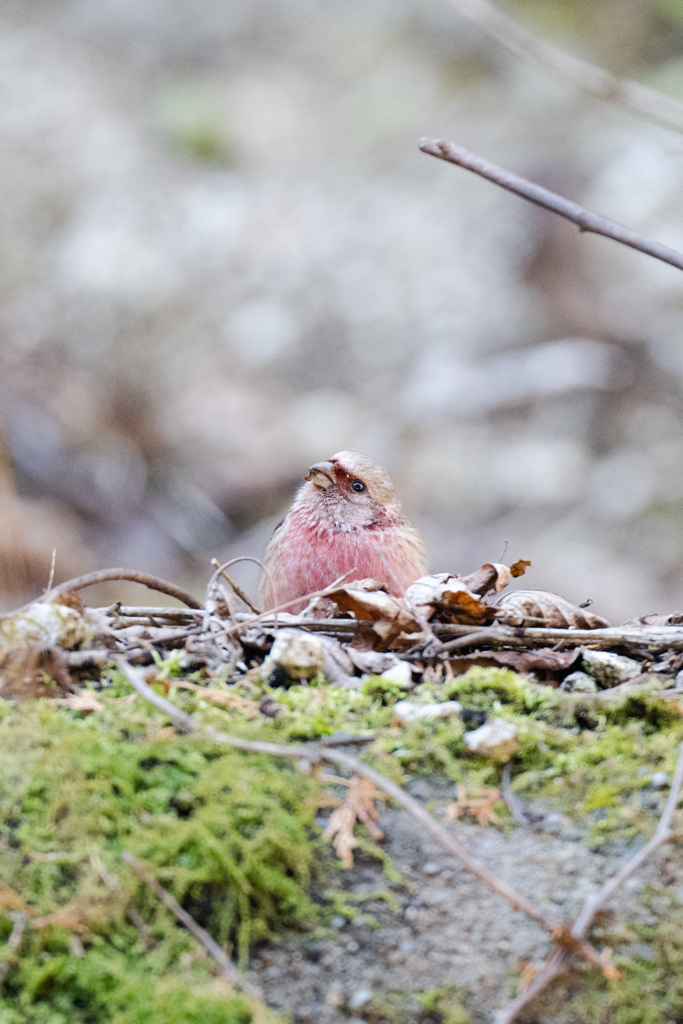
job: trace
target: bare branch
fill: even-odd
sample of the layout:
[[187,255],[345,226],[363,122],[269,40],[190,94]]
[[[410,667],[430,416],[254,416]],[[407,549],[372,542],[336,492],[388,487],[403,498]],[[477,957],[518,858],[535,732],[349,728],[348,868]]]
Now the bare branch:
[[[582,941],[599,909],[607,902],[622,883],[635,872],[638,868],[656,848],[671,838],[670,823],[678,802],[683,784],[683,743],[680,744],[678,761],[668,800],[652,839],[627,862],[618,873],[608,880],[596,896],[587,899],[580,914],[571,929],[571,936],[578,941]],[[510,1024],[522,1008],[526,1005],[563,970],[566,953],[564,948],[553,953],[544,968],[529,986],[516,998],[499,1009],[494,1018],[494,1024]]]
[[326,588],[291,600],[243,621],[235,625],[213,634],[213,638],[223,635],[232,635],[256,623],[266,619],[270,616],[305,601],[309,601],[314,598],[324,597],[331,593],[356,571],[356,566],[346,572]]
[[124,850],[122,854],[122,859],[161,900],[195,937],[220,966],[226,979],[240,988],[248,995],[255,999],[260,999],[258,992],[242,975],[235,965],[229,959],[221,947],[206,930],[201,927],[159,883],[155,877],[149,873],[145,867],[130,851]]
[[520,825],[524,827],[529,827],[529,822],[525,815],[522,802],[510,788],[511,770],[510,762],[508,760],[503,767],[502,776],[501,787],[503,798],[515,821]]
[[18,610],[25,610],[35,603],[48,603],[54,600],[61,593],[68,590],[79,590],[95,584],[117,580],[126,580],[142,584],[150,589],[163,593],[180,601],[191,608],[202,609],[202,605],[189,593],[169,582],[158,578],[147,573],[119,568],[113,568],[91,572],[65,582],[44,593],[41,597]]
[[[211,564],[215,566],[216,571],[210,581],[207,588],[207,592],[211,592],[211,587],[219,574],[227,581],[234,592],[251,610],[254,614],[260,614],[259,609],[254,605],[246,594],[232,579],[225,570],[237,561],[247,560],[246,555],[245,558],[235,558],[222,565],[214,558],[211,559]],[[252,559],[257,562],[260,560]]]
[[573,937],[583,938],[598,911],[611,897],[620,885],[635,872],[656,848],[671,838],[670,822],[678,802],[683,781],[683,742],[679,748],[679,756],[674,778],[672,782],[668,799],[657,828],[651,840],[636,853],[622,868],[618,873],[608,880],[597,895],[586,900],[583,908],[572,929]]
[[573,56],[542,40],[510,18],[487,0],[448,0],[460,14],[478,27],[519,58],[568,81],[602,100],[616,103],[628,110],[678,132],[683,132],[683,102],[633,81],[620,79],[603,69]]
[[679,269],[683,269],[683,254],[661,243],[650,241],[629,228],[587,210],[580,205],[510,172],[472,153],[459,145],[445,141],[424,138],[418,144],[422,151],[472,171],[506,189],[573,222],[583,231],[602,235],[654,257]]
[[521,1009],[530,1002],[556,977],[566,969],[565,961],[566,957],[565,951],[561,949],[555,949],[543,968],[530,984],[514,999],[502,1006],[495,1014],[493,1024],[511,1024]]

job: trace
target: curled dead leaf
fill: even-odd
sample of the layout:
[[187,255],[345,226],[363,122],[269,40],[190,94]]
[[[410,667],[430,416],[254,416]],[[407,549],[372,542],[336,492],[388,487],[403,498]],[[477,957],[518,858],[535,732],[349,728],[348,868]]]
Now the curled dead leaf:
[[484,667],[502,665],[513,669],[520,674],[532,672],[564,672],[581,660],[581,648],[564,651],[555,651],[544,647],[536,650],[524,651],[515,651],[511,650],[499,651],[483,650],[449,659],[452,670],[456,676],[463,673],[473,665]]
[[421,617],[428,619],[434,614],[441,620],[465,624],[478,624],[490,622],[493,614],[489,606],[469,588],[465,580],[448,572],[423,576],[408,587],[405,594],[406,601],[417,610]]
[[353,586],[344,586],[329,594],[342,612],[352,612],[357,620],[372,622],[372,628],[382,642],[382,646],[387,647],[403,633],[412,633],[420,630],[420,626],[404,601],[391,595],[380,589],[360,590]]
[[509,567],[512,578],[517,578],[525,574],[527,568],[531,566],[531,562],[529,560],[519,559]]
[[506,587],[512,576],[511,569],[500,563],[485,563],[476,571],[462,578],[462,582],[466,585],[471,592],[483,597],[491,591],[498,593]]
[[24,913],[30,916],[36,913],[35,908],[29,906],[17,892],[4,882],[0,881],[0,912],[17,912]]
[[506,625],[515,626],[587,629],[606,628],[610,624],[604,619],[573,604],[561,596],[548,592],[537,590],[518,590],[504,595],[494,607],[495,618]]
[[652,613],[644,615],[638,618],[628,620],[622,624],[624,627],[645,625],[650,626],[671,626],[683,624],[683,613],[676,611],[668,614],[662,614]]
[[[333,839],[335,849],[344,867],[353,867],[352,851],[358,844],[353,834],[353,828],[357,819],[364,824],[374,839],[383,839],[383,834],[376,823],[379,816],[374,800],[378,794],[375,785],[371,780],[354,776],[348,782],[348,794],[345,800],[332,814],[324,834],[324,839]],[[340,784],[347,784],[347,780],[339,779]],[[328,781],[338,781],[329,777]]]

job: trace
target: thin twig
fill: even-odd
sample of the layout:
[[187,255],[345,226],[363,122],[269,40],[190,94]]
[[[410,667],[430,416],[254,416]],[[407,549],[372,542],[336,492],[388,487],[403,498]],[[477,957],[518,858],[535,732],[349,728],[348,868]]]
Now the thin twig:
[[500,167],[456,144],[447,141],[423,138],[419,144],[420,149],[424,152],[467,169],[524,198],[573,222],[583,231],[602,235],[654,257],[679,269],[683,269],[683,254],[661,243],[651,241],[629,228],[592,212],[574,202]]
[[226,570],[232,563],[243,559],[233,559],[222,566],[216,558],[211,558],[211,564],[217,569],[207,588],[209,592],[212,584],[217,575],[221,575],[228,583],[234,592],[251,610],[254,614],[260,614],[259,610],[252,602],[246,594],[232,579],[228,574]]
[[474,644],[482,642],[493,642],[496,640],[506,638],[499,625],[495,625],[478,629],[470,627],[470,631],[464,635],[447,642],[442,643],[436,647],[435,654],[440,654]]
[[109,616],[124,618],[148,618],[152,616],[158,620],[162,619],[177,620],[182,622],[191,621],[201,621],[203,617],[203,609],[158,607],[154,606],[125,606],[117,603],[113,605],[94,609],[96,611]]
[[206,930],[202,928],[159,883],[155,877],[148,872],[146,868],[130,851],[124,850],[122,854],[122,860],[138,875],[195,937],[220,966],[226,979],[240,988],[249,996],[256,999],[260,999],[259,993],[243,976],[236,966],[231,962],[222,948]]
[[15,955],[20,946],[25,928],[28,921],[28,916],[23,910],[10,915],[14,922],[12,931],[7,942],[8,952],[4,961],[0,966],[0,985],[3,984],[11,966],[15,959]]
[[[238,749],[300,759],[313,763],[321,760],[339,764],[367,778],[413,814],[439,841],[453,855],[481,882],[506,900],[514,910],[519,910],[538,924],[558,942],[567,944],[573,951],[581,953],[597,966],[605,966],[600,954],[588,943],[571,936],[568,928],[561,923],[548,920],[541,911],[528,900],[485,868],[412,797],[398,785],[358,759],[342,751],[320,747],[307,747],[246,740],[202,726],[197,733],[217,743],[229,745]],[[135,690],[144,698],[168,715],[178,730],[188,734],[194,731],[194,719],[150,688],[139,673],[120,658],[117,663]]]
[[67,590],[79,590],[95,584],[117,580],[125,580],[142,584],[151,589],[168,595],[195,609],[202,609],[202,605],[189,593],[169,582],[158,578],[147,573],[119,568],[113,568],[91,572],[62,583],[46,592],[34,601],[22,606],[18,611],[26,610],[34,603],[48,603],[52,601],[61,593]]
[[514,999],[500,1007],[494,1015],[493,1024],[511,1024],[521,1009],[535,998],[537,994],[566,969],[565,961],[567,953],[562,949],[555,949],[543,968],[530,984]]
[[[622,868],[617,874],[610,878],[596,895],[587,899],[571,930],[571,936],[578,941],[583,941],[585,935],[600,908],[611,898],[622,883],[631,876],[655,849],[672,837],[670,823],[678,802],[683,784],[683,743],[680,744],[677,766],[667,802],[653,837]],[[494,1018],[494,1024],[511,1024],[518,1012],[526,1005],[563,970],[566,953],[564,949],[555,950],[544,968],[534,980],[532,984],[514,1000],[506,1004],[498,1010]]]
[[57,548],[54,548],[52,552],[50,569],[48,583],[46,591],[50,591],[53,586],[56,563]]
[[[498,624],[480,629],[469,626],[437,626],[433,627],[437,635],[459,634],[466,643],[457,646],[465,646],[470,643],[501,642],[507,646],[531,648],[541,645],[552,645],[560,642],[565,646],[582,646],[613,647],[623,645],[632,645],[673,649],[683,649],[683,626],[632,626],[606,627],[594,629],[569,629],[549,627],[510,627]],[[440,650],[450,649],[450,644],[444,644]]]
[[346,572],[326,588],[291,600],[241,622],[234,626],[228,627],[212,635],[212,639],[222,635],[232,635],[268,617],[304,601],[309,601],[315,598],[327,596],[340,586],[342,582],[356,571],[356,566]]
[[529,827],[529,822],[525,814],[522,802],[510,789],[511,769],[509,761],[504,764],[502,774],[501,789],[504,800],[515,821],[522,826]]
[[656,830],[650,841],[641,848],[612,878],[608,880],[596,896],[587,899],[581,912],[572,928],[572,933],[575,938],[583,939],[598,910],[608,901],[620,885],[635,872],[653,851],[671,837],[670,823],[678,802],[683,781],[683,743],[680,744],[678,761],[668,799]]
[[573,56],[535,36],[486,0],[450,0],[451,5],[463,16],[476,25],[516,56],[542,69],[569,81],[580,88],[603,100],[616,103],[628,110],[678,132],[683,131],[683,102],[634,81],[620,79],[603,69]]

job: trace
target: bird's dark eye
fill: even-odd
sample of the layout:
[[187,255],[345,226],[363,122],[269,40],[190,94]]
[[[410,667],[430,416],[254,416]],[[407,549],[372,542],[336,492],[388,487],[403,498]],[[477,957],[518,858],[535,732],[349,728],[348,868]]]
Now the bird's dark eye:
[[358,480],[354,480],[351,485],[351,487],[354,491],[358,493],[362,492],[366,490],[366,486],[362,481]]

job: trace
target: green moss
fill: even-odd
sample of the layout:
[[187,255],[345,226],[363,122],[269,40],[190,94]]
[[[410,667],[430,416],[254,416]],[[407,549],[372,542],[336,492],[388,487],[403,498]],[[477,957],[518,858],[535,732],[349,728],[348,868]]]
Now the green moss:
[[[189,738],[159,734],[160,716],[120,699],[104,697],[105,712],[84,719],[39,703],[13,711],[3,704],[0,726],[0,840],[6,852],[0,865],[0,880],[20,894],[41,918],[62,908],[83,932],[84,957],[70,956],[69,931],[58,925],[26,930],[19,967],[11,967],[0,1004],[0,1013],[16,1010],[37,1021],[81,1021],[197,1020],[236,1021],[251,1020],[246,1002],[236,995],[232,1010],[206,1010],[213,996],[167,995],[150,981],[157,978],[172,980],[182,957],[195,951],[195,943],[120,859],[123,848],[131,849],[174,896],[225,947],[235,946],[244,965],[250,944],[303,921],[316,921],[319,912],[307,894],[319,841],[311,828],[318,785],[292,767],[264,756],[246,755]],[[149,952],[125,914],[129,903],[152,928],[155,946]],[[133,1005],[129,992],[131,978],[146,993]],[[200,981],[208,982],[207,966],[199,965]],[[187,1003],[184,1018],[176,1008]]]
[[[177,736],[164,715],[133,695],[124,676],[114,671],[110,690],[99,696],[104,709],[89,716],[40,702],[16,708],[0,700],[0,882],[16,891],[41,919],[62,909],[66,922],[27,928],[17,955],[7,947],[14,907],[0,889],[0,957],[11,960],[0,994],[0,1024],[139,1024],[143,1022],[227,1024],[264,1020],[263,1009],[225,988],[195,941],[120,859],[123,849],[131,850],[202,926],[244,964],[252,944],[291,929],[322,928],[331,914],[357,915],[356,897],[330,888],[318,906],[311,897],[313,879],[323,879],[334,858],[314,821],[322,786],[290,762],[216,746],[196,736]],[[426,682],[409,693],[417,703],[456,697],[465,708],[509,719],[519,728],[520,746],[513,762],[513,787],[523,799],[543,801],[583,826],[592,845],[652,833],[666,794],[641,793],[652,770],[673,771],[683,733],[683,718],[675,707],[643,690],[605,704],[535,684],[507,670],[475,668],[444,686]],[[233,734],[276,741],[311,741],[340,730],[376,738],[361,756],[394,782],[405,783],[405,772],[473,786],[500,786],[501,764],[470,754],[463,741],[467,726],[459,718],[423,720],[403,726],[394,719],[393,704],[402,694],[372,682],[358,691],[318,685],[270,691],[284,709],[281,719],[252,721],[238,711],[213,707],[198,691],[170,690],[174,704]],[[683,989],[683,909],[673,907],[658,929],[636,929],[627,941],[605,934],[623,976],[616,984],[593,974],[581,974],[568,1020],[658,1024],[681,1015]],[[444,1024],[466,1021],[457,993],[438,992],[424,1011]],[[403,1021],[411,996],[375,996],[372,1009],[388,1020]],[[390,881],[401,881],[386,854],[357,826],[360,849],[382,860]],[[158,664],[162,684],[179,676],[178,662],[171,657]],[[253,683],[232,690],[254,701]],[[363,898],[382,898],[396,910],[390,891]]]

